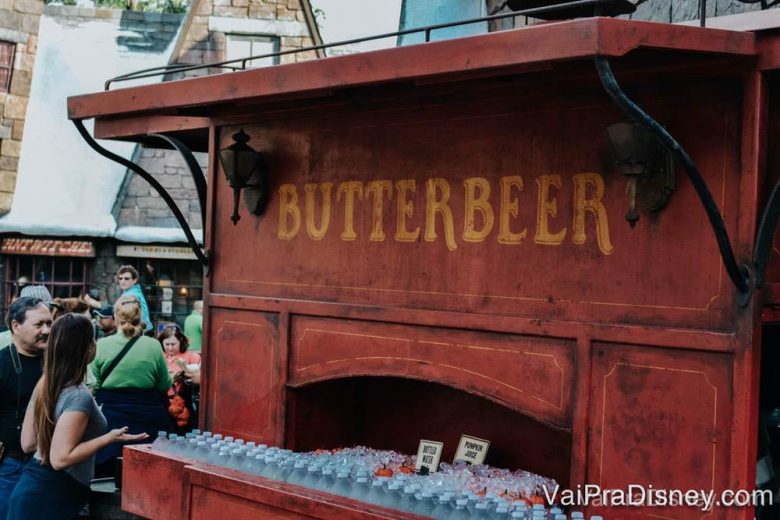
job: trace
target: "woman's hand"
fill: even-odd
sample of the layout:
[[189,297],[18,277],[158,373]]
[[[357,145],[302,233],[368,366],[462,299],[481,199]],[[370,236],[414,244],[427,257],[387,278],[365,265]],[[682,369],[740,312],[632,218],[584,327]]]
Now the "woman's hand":
[[127,434],[128,427],[124,427],[109,431],[109,438],[111,443],[118,442],[127,442],[147,439],[150,436],[146,433],[134,434]]

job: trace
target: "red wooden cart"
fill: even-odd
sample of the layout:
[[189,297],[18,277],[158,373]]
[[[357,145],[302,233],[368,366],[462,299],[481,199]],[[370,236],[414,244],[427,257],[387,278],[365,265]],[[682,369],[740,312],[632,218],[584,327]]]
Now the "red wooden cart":
[[[762,311],[780,303],[780,267],[774,247],[763,284],[755,256],[758,228],[772,185],[780,176],[780,148],[766,145],[778,137],[780,42],[777,30],[737,31],[591,17],[434,43],[70,97],[69,117],[75,121],[95,118],[95,137],[152,143],[160,133],[210,155],[206,210],[207,279],[202,426],[214,431],[300,450],[360,444],[414,453],[420,438],[443,440],[447,460],[463,432],[491,440],[491,464],[526,469],[555,478],[570,490],[591,483],[605,489],[627,489],[629,485],[678,490],[752,490],[755,486]],[[151,518],[382,518],[404,516],[356,502],[156,454],[143,446],[125,449],[123,508]],[[593,61],[612,66],[623,90],[669,131],[695,162],[729,234],[739,276],[732,281],[700,198],[680,161],[675,165],[676,187],[662,211],[644,211],[634,229],[626,223],[626,180],[614,167],[604,128],[627,117],[605,91]],[[267,164],[267,206],[259,216],[241,199],[237,225],[230,221],[234,200],[217,157],[241,128]],[[610,518],[752,518],[751,507],[601,507],[592,503],[587,510]]]

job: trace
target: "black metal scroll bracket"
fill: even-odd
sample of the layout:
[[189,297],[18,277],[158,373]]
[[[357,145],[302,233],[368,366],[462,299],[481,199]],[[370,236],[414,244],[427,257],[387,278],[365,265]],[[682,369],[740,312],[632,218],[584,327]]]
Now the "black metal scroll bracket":
[[770,195],[763,213],[759,224],[753,257],[756,271],[756,285],[758,289],[764,287],[765,281],[765,275],[773,245],[775,233],[780,216],[780,180],[778,180],[775,185]]
[[[161,184],[150,174],[142,168],[133,162],[110,151],[100,146],[95,140],[87,131],[81,119],[72,120],[80,134],[90,147],[103,156],[128,168],[143,178],[160,196],[166,203],[176,219],[183,231],[190,247],[206,271],[209,269],[209,260],[206,252],[204,252],[198,244],[184,216],[172,198]],[[202,206],[202,211],[205,204],[201,202]],[[200,198],[200,189],[198,189],[199,193]]]
[[169,144],[181,154],[187,165],[193,179],[196,188],[200,209],[203,234],[203,243],[205,243],[206,209],[207,186],[205,176],[199,164],[190,149],[182,142],[170,136],[154,133],[156,134],[148,134],[150,137],[162,139]]
[[[704,179],[691,158],[678,142],[656,121],[624,94],[611,69],[608,59],[598,55],[595,59],[595,65],[604,88],[615,104],[629,117],[655,135],[664,146],[683,167],[691,182],[706,212],[715,236],[722,260],[730,277],[738,292],[737,299],[742,308],[747,305],[757,285],[753,267],[744,263],[738,264],[735,257],[726,228],[719,209]],[[780,208],[776,208],[775,223],[780,215]]]

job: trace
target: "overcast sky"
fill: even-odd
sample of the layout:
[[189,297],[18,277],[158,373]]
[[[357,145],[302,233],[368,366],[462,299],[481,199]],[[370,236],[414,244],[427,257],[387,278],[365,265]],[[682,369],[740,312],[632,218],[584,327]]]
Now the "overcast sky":
[[[397,31],[398,27],[401,0],[310,0],[314,10],[321,9],[324,13],[325,18],[320,20],[322,38],[326,43]],[[395,46],[395,38],[362,44],[361,49],[380,48],[391,46]]]

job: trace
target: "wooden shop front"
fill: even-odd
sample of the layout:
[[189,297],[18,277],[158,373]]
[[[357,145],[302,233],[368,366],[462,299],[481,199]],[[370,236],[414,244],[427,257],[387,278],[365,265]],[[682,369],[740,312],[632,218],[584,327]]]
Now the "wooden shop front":
[[[609,58],[623,87],[686,148],[713,194],[740,263],[751,264],[757,224],[779,167],[765,144],[777,131],[777,84],[770,72],[780,66],[780,42],[773,35],[600,18],[591,18],[382,51],[70,97],[70,119],[95,119],[95,137],[145,142],[151,133],[165,133],[210,154],[206,241],[210,265],[205,285],[203,428],[297,450],[362,445],[414,453],[420,438],[442,440],[448,460],[463,432],[491,440],[490,465],[530,470],[557,479],[566,489],[595,483],[605,489],[627,489],[631,483],[661,489],[754,489],[762,299],[780,279],[775,256],[767,277],[769,291],[756,291],[745,305],[726,272],[707,216],[684,170],[676,164],[676,186],[662,211],[642,211],[634,229],[626,221],[626,180],[613,165],[605,133],[607,125],[626,119],[604,91],[592,59]],[[403,514],[153,453],[147,448],[126,448],[123,508],[150,518],[389,518]],[[241,194],[239,222],[232,223],[233,196],[217,156],[242,128],[267,165],[267,204],[261,215],[252,214]],[[640,507],[605,508],[590,504],[588,514],[604,513],[607,518],[750,518],[751,508]]]

